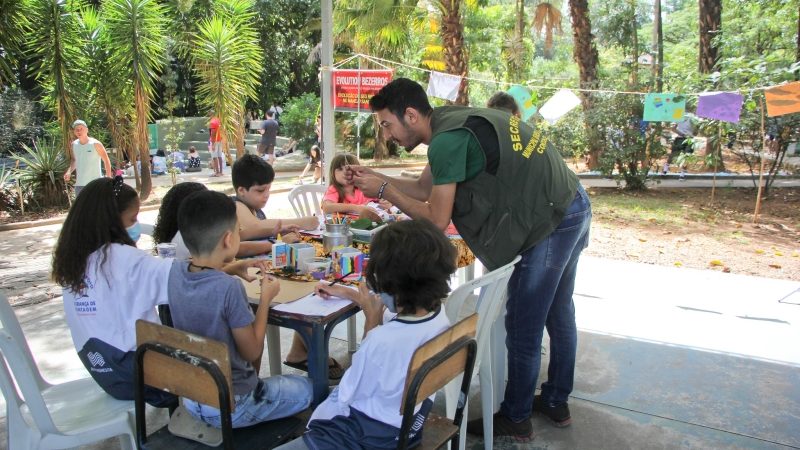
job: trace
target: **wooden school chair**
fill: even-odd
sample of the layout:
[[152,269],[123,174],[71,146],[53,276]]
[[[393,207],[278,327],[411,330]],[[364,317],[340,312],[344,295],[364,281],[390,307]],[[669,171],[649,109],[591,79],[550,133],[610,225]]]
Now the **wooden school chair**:
[[302,429],[303,423],[298,417],[292,417],[266,422],[246,428],[237,428],[234,435],[231,419],[231,413],[234,405],[229,354],[227,346],[220,342],[179,330],[138,319],[136,326],[137,333],[136,388],[135,408],[136,414],[137,449],[164,449],[173,450],[196,449],[209,449],[208,445],[172,435],[166,426],[147,437],[146,433],[144,391],[146,385],[220,409],[222,422],[222,444],[211,448],[238,449],[270,449],[284,442]]
[[453,379],[463,374],[461,385],[460,401],[453,420],[430,413],[424,425],[422,442],[418,449],[437,449],[451,441],[453,450],[459,447],[459,431],[463,418],[477,351],[477,345],[474,338],[478,320],[477,314],[472,314],[432,339],[416,350],[409,365],[400,413],[404,416],[399,435],[398,449],[403,450],[407,448],[408,435],[415,417],[414,408],[431,395],[444,387]]

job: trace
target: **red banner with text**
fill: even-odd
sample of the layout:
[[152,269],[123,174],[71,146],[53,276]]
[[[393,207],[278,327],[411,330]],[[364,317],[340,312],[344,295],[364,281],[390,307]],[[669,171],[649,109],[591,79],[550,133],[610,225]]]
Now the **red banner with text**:
[[338,69],[332,71],[333,85],[333,105],[335,111],[356,112],[370,112],[369,101],[380,89],[391,81],[393,76],[393,70],[376,70]]

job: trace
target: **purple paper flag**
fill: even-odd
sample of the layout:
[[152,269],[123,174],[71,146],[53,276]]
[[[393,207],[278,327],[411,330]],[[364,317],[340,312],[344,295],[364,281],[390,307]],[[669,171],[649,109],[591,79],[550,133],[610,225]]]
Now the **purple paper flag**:
[[723,92],[713,93],[700,94],[696,112],[697,116],[711,119],[715,119],[727,122],[738,123],[743,102],[743,96],[737,93]]

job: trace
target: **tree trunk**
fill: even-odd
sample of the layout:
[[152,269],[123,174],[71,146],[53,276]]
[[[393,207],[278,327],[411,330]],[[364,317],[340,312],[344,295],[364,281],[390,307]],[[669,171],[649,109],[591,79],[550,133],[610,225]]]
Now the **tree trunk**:
[[[375,130],[375,148],[373,154],[373,159],[376,161],[382,161],[388,157],[388,147],[383,133],[383,129],[380,125],[376,114],[373,114],[373,122]],[[410,151],[414,149],[409,149]]]
[[655,88],[655,92],[661,92],[663,88],[663,32],[661,6],[661,0],[656,0],[654,4],[654,16],[653,41],[655,44],[655,54],[653,58],[653,75]]
[[[796,62],[800,63],[800,8],[798,8],[798,13],[797,32],[796,39],[797,37],[796,48]],[[795,71],[795,80],[800,81],[800,71]]]
[[718,54],[716,46],[712,45],[712,40],[721,30],[722,5],[721,0],[699,0],[699,72],[703,74],[709,74],[713,71],[718,59]]
[[447,73],[458,75],[463,77],[455,104],[462,105],[468,105],[469,101],[468,94],[468,62],[464,45],[463,28],[463,24],[461,20],[461,0],[442,0],[441,3],[442,22],[440,31],[443,43],[443,50]]
[[245,143],[244,122],[246,120],[245,115],[244,104],[242,108],[235,112],[235,117],[234,121],[235,125],[234,136],[236,147],[236,151],[237,159],[241,159],[247,152],[246,151]]
[[[588,9],[588,0],[569,0],[570,15],[573,29],[574,45],[574,58],[579,67],[580,79],[580,88],[589,89],[596,87],[597,76],[598,52],[594,43]],[[581,99],[585,120],[585,127],[589,144],[588,166],[593,169],[598,166],[600,154],[602,150],[602,140],[595,138],[595,132],[589,121],[593,104],[593,97],[591,92],[581,92]]]
[[148,198],[152,190],[151,171],[150,169],[149,136],[147,124],[149,109],[149,99],[145,92],[141,82],[135,82],[134,91],[136,118],[136,129],[133,134],[134,148],[138,148],[139,156],[141,163],[141,185],[139,187],[140,200],[144,201]]
[[632,48],[631,73],[629,79],[632,88],[636,88],[638,85],[639,65],[638,60],[639,54],[638,31],[638,23],[636,15],[636,1],[634,0],[631,3],[631,9],[632,17],[631,15],[632,37]]

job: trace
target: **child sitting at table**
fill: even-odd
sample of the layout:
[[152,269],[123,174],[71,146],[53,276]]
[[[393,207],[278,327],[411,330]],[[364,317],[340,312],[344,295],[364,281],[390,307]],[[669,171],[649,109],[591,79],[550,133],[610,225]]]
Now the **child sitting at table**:
[[176,253],[175,258],[179,260],[188,260],[190,256],[189,252],[184,243],[180,232],[178,229],[178,222],[177,218],[179,208],[183,201],[190,195],[196,192],[208,190],[206,186],[200,183],[194,182],[183,182],[175,185],[167,192],[162,200],[156,223],[153,230],[153,237],[154,246],[161,243],[171,243],[176,244]]
[[[311,216],[289,220],[268,220],[262,210],[268,201],[271,187],[275,174],[271,166],[258,156],[248,154],[237,160],[232,169],[232,181],[235,192],[236,209],[242,241],[264,239],[275,236],[280,233],[284,242],[292,243],[298,241],[299,237],[295,232],[300,229],[305,230],[316,229],[319,225],[318,218]],[[256,255],[271,252],[271,243],[266,241],[259,242],[243,242],[238,254],[239,257]],[[287,222],[291,224],[283,226]]]
[[[335,296],[350,299],[361,307],[366,316],[365,336],[358,351],[353,355],[352,365],[345,373],[339,384],[313,413],[303,437],[281,446],[278,450],[313,449],[317,450],[338,449],[346,442],[349,449],[394,449],[403,417],[399,413],[409,364],[416,349],[449,327],[449,322],[440,305],[449,292],[449,280],[456,268],[456,249],[437,227],[425,219],[392,223],[375,235],[371,244],[370,259],[366,270],[366,286],[362,284],[358,290],[321,283],[314,289],[324,298]],[[416,407],[416,416],[409,438],[409,449],[420,443],[422,427],[433,402],[432,396]],[[397,317],[382,325],[384,306]],[[367,286],[377,294],[369,292]]]
[[[270,303],[280,290],[278,281],[268,274],[261,279],[260,302],[254,318],[242,281],[220,271],[225,264],[234,260],[240,240],[235,203],[224,194],[211,191],[193,193],[181,205],[178,216],[179,228],[191,255],[191,262],[175,261],[170,272],[168,285],[170,310],[175,328],[187,331],[225,343],[229,349],[235,406],[231,416],[233,428],[244,427],[265,421],[291,416],[307,408],[312,400],[312,384],[308,378],[294,375],[277,376],[259,379],[251,362],[260,360],[263,350]],[[220,410],[188,399],[183,399],[184,406],[192,416],[215,427],[221,427]]]
[[[134,367],[136,344],[135,321],[141,319],[157,323],[156,305],[168,304],[167,285],[172,259],[162,259],[135,248],[141,232],[138,217],[140,202],[137,193],[119,177],[94,179],[78,195],[65,220],[55,248],[52,266],[52,279],[62,287],[65,318],[80,360],[101,388],[115,398],[122,400],[134,400]],[[175,403],[175,397],[158,390],[147,388],[144,400],[155,406],[168,406]],[[225,271],[252,280],[246,272],[248,266],[265,267],[263,261],[247,261],[226,266]]]
[[351,165],[357,166],[361,164],[354,155],[346,153],[339,153],[331,160],[329,177],[330,183],[321,203],[322,210],[325,214],[338,213],[352,214],[367,218],[378,223],[383,220],[380,209],[387,210],[391,208],[391,204],[383,200],[366,197],[360,189],[355,186],[352,180],[347,180],[345,167]]

